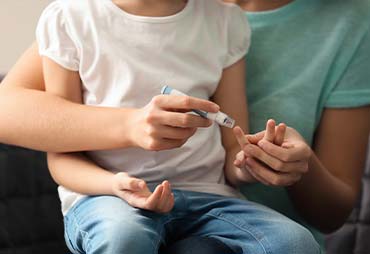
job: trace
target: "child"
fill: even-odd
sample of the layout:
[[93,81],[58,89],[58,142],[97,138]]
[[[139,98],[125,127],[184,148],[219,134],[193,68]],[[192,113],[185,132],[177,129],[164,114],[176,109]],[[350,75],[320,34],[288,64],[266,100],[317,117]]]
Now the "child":
[[[210,124],[205,120],[183,112],[195,109],[216,112],[220,109],[234,118],[242,129],[247,130],[247,117],[244,87],[244,58],[250,42],[249,29],[243,13],[238,7],[215,0],[138,0],[132,1],[116,0],[59,0],[52,3],[43,13],[37,28],[37,36],[40,53],[43,57],[46,90],[75,102],[102,107],[121,107],[127,109],[127,131],[132,141],[125,149],[110,151],[90,151],[84,154],[48,154],[49,167],[53,177],[60,186],[59,190],[65,222],[66,242],[72,253],[157,253],[160,244],[166,244],[184,236],[199,235],[217,238],[238,253],[285,253],[314,253],[318,252],[296,242],[308,243],[314,241],[311,235],[303,228],[279,214],[268,209],[240,199],[239,192],[226,183],[225,177],[233,185],[254,180],[245,171],[234,166],[234,161],[240,148],[232,132],[214,124],[202,130],[194,128]],[[154,142],[150,143],[151,151],[145,150],[137,145],[142,135],[163,140],[173,147],[183,144],[180,148],[165,150]],[[190,97],[158,95],[164,82],[181,91],[202,99]],[[238,158],[236,165],[243,165],[242,158]],[[238,138],[242,141],[242,132],[238,128]],[[269,242],[284,234],[279,241]],[[209,97],[218,105],[208,102]]]

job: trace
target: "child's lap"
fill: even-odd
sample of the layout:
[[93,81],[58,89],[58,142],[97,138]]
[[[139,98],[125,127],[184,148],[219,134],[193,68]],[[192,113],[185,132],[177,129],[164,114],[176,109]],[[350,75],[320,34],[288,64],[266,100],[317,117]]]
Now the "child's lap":
[[[262,253],[268,253],[275,248],[275,241],[281,241],[280,237],[284,236],[285,240],[292,237],[295,242],[298,235],[306,235],[304,241],[311,237],[307,230],[291,220],[280,214],[264,206],[249,201],[203,193],[175,190],[175,207],[169,214],[159,214],[131,207],[123,200],[113,196],[104,196],[88,197],[82,200],[69,211],[66,217],[66,230],[69,239],[78,239],[77,234],[90,238],[112,237],[118,234],[128,234],[142,242],[149,238],[152,245],[158,248],[161,243],[175,240],[180,237],[199,236],[208,236],[217,238],[239,253],[243,248],[255,248]],[[249,247],[243,246],[244,243],[248,243]],[[148,238],[141,238],[143,234]]]

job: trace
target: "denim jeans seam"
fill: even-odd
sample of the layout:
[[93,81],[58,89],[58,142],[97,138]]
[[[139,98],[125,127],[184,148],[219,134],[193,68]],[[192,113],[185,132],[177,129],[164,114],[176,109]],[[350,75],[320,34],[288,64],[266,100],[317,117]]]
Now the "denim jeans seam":
[[[253,237],[259,244],[262,248],[264,250],[265,254],[270,254],[272,253],[269,247],[264,245],[261,241],[261,239],[257,238],[254,233],[246,228],[244,228],[233,222],[224,217],[220,216],[217,216],[213,214],[207,214],[206,216],[212,217],[218,219],[218,220],[222,220],[227,223],[231,224],[236,227]],[[265,239],[266,244],[269,244],[267,240],[264,238],[262,239]]]
[[[79,224],[77,219],[75,218],[74,211],[72,213],[72,210],[70,214],[69,212],[69,216],[73,216],[73,221],[76,226],[77,229],[76,230],[83,235],[84,241],[86,243],[85,248],[86,246],[86,252],[89,248],[90,250],[91,245],[89,236],[88,232],[85,231],[81,229],[81,226]],[[81,253],[78,249],[77,251],[82,254],[84,253]],[[74,247],[73,249],[75,249]]]
[[65,216],[64,221],[65,232],[64,233],[65,242],[69,250],[74,254],[82,254],[77,250],[76,250],[72,243],[72,242],[68,233],[66,229],[68,222],[65,221],[70,219],[67,218],[67,216]]
[[[181,217],[173,217],[165,221],[161,224],[159,224],[163,227],[162,228],[159,232],[160,237],[162,237],[163,231],[165,230],[165,226],[169,223],[180,218]],[[158,251],[160,244],[160,240],[161,240],[160,238],[158,239],[156,244],[158,244],[155,247],[157,251]]]

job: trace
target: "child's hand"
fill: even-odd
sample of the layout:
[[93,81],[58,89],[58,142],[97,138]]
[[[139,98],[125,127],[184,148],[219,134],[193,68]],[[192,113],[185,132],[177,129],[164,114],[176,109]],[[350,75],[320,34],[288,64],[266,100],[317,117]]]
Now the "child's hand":
[[126,173],[121,172],[114,175],[113,186],[113,193],[117,196],[125,200],[129,204],[134,207],[151,211],[159,213],[166,213],[172,210],[174,203],[174,196],[171,190],[169,182],[165,181],[161,184],[157,186],[153,193],[151,192],[147,186],[144,180],[139,179],[131,177]]

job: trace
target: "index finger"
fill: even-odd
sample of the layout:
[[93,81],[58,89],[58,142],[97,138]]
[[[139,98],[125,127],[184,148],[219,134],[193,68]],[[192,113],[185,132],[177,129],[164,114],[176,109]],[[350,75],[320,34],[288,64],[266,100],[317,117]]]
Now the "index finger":
[[245,135],[242,129],[238,126],[237,126],[233,129],[234,133],[234,134],[241,148],[243,149],[244,146],[249,143],[245,136]]
[[190,111],[194,109],[210,112],[215,113],[219,111],[219,106],[213,102],[207,100],[201,99],[194,97],[189,96],[169,95],[159,95],[153,98],[155,104],[160,107],[166,109],[173,109]]

